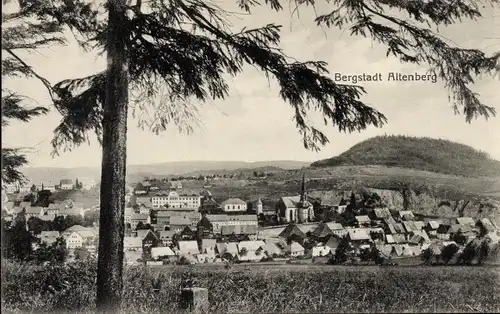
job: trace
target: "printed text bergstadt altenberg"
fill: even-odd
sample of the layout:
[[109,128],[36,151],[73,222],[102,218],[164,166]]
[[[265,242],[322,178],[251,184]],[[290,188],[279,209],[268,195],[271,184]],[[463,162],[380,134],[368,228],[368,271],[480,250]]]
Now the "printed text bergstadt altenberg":
[[336,72],[338,73],[334,73],[334,80],[337,82],[347,82],[355,84],[359,82],[380,82],[384,81],[407,82],[426,82],[437,83],[437,74],[421,74],[417,73],[409,74],[405,74],[398,72],[388,72],[385,76],[380,72],[375,73],[349,74],[345,74]]

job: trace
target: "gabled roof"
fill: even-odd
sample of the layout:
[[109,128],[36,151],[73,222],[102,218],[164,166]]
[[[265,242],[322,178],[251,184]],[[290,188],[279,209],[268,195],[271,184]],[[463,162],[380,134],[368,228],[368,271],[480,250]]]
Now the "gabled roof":
[[351,229],[353,230],[348,230],[348,236],[351,241],[370,240],[371,240],[371,238],[368,233],[365,229]]
[[393,234],[397,233],[396,229],[395,228],[395,224],[387,224],[388,232],[388,233]]
[[246,205],[246,202],[242,200],[239,198],[229,198],[221,203],[221,206],[230,205]]
[[173,233],[175,232],[171,230],[167,230],[165,231],[160,231],[159,233],[160,239],[171,239],[175,233]]
[[142,238],[138,237],[124,237],[124,247],[125,249],[130,248],[138,248],[142,247]]
[[38,217],[40,219],[44,221],[53,221],[55,219],[56,215],[52,214],[50,215],[42,215]]
[[393,225],[397,233],[404,233],[405,231],[404,227],[402,223],[397,223]]
[[383,218],[383,222],[388,225],[391,224],[396,224],[396,223],[395,219],[391,216],[389,217],[387,217]]
[[426,225],[426,226],[432,230],[437,230],[439,227],[439,222],[435,221],[428,221]]
[[292,223],[290,223],[279,235],[279,237],[284,238],[288,238],[292,236],[297,236],[301,238],[305,238],[306,236],[298,227],[296,224]]
[[206,215],[207,218],[212,222],[218,222],[227,221],[228,219],[228,215],[222,214],[216,214],[214,215]]
[[60,182],[61,185],[66,184],[73,184],[73,183],[72,179],[61,179]]
[[144,221],[149,220],[147,219],[151,216],[147,214],[133,213],[130,215],[130,219],[133,220],[139,220]]
[[155,247],[151,248],[151,254],[153,258],[156,258],[164,256],[175,256],[175,254],[171,248],[169,247]]
[[400,244],[401,243],[406,243],[406,240],[404,235],[402,234],[393,234],[392,236],[395,242],[396,243]]
[[[288,197],[281,197],[281,201],[282,201],[286,208],[297,208],[301,207],[300,202],[300,196],[290,196]],[[307,201],[305,205],[308,207],[309,206],[311,206],[311,203]]]
[[24,201],[20,203],[19,207],[27,209],[27,208],[31,207],[31,202],[24,202]]
[[327,223],[327,225],[328,226],[330,230],[334,231],[337,230],[337,231],[340,230],[344,230],[344,226],[343,228],[342,224],[334,222],[331,222]]
[[424,240],[424,242],[430,242],[430,239],[426,231],[424,230],[419,230],[412,232],[413,235],[417,235],[421,236]]
[[388,218],[392,218],[391,214],[388,208],[375,208],[373,211],[373,215],[378,219]]
[[422,230],[424,228],[425,224],[423,221],[415,221],[414,223],[417,229],[418,230]]
[[407,216],[414,218],[414,215],[412,211],[410,210],[401,210],[403,211],[399,211],[398,213],[400,217],[400,218],[404,218],[405,215],[409,215]]
[[226,236],[229,235],[233,234],[240,235],[244,234],[251,235],[257,234],[259,228],[255,225],[224,225],[226,226],[221,226],[221,234]]
[[89,228],[84,227],[80,225],[74,225],[70,227],[65,230],[64,233],[69,233],[77,231],[84,231],[88,229]]
[[141,241],[150,233],[151,233],[155,234],[149,229],[141,229],[136,231],[137,237],[141,239]]
[[179,241],[178,244],[179,248],[179,252],[182,254],[190,254],[194,255],[195,254],[199,254],[198,244],[197,241]]
[[204,253],[207,249],[215,249],[217,245],[217,243],[216,239],[202,239],[202,249]]
[[244,248],[248,251],[255,251],[259,249],[260,248],[264,248],[265,244],[263,241],[259,240],[255,241],[243,241],[239,242],[237,246],[240,253],[243,248]]
[[231,221],[257,221],[257,215],[228,215],[228,220]]
[[7,202],[2,205],[3,209],[7,210],[8,211],[14,208],[14,202]]
[[489,218],[481,218],[477,223],[477,225],[482,227],[487,233],[496,231],[494,226]]
[[277,243],[271,242],[266,242],[265,246],[263,248],[264,252],[267,252],[268,255],[271,256],[274,254],[280,255],[283,251],[284,250],[280,248]]
[[209,219],[205,216],[206,217],[202,217],[198,223],[197,226],[199,228],[201,227],[205,229],[213,229],[213,226]]
[[42,207],[38,206],[34,206],[36,207],[29,207],[25,209],[26,214],[34,214],[38,215],[41,214],[42,210]]
[[332,235],[333,233],[332,231],[326,223],[322,222],[312,231],[312,233],[311,234],[316,237],[319,238],[323,238]]
[[191,221],[188,218],[176,216],[172,216],[171,218],[170,216],[170,225],[181,226],[187,226],[191,225]]
[[386,234],[386,243],[388,244],[392,244],[396,243],[396,242],[393,236],[388,234],[387,236]]
[[366,215],[362,215],[358,216],[355,216],[356,221],[359,223],[369,223],[371,222],[370,218]]
[[403,221],[402,223],[406,232],[408,233],[419,230],[416,225],[414,221]]
[[464,225],[469,224],[474,225],[475,223],[475,221],[470,217],[460,217],[456,218],[456,223],[459,224]]
[[335,236],[331,236],[327,242],[325,243],[325,247],[327,247],[334,250],[335,249],[337,248],[341,241],[342,240]]
[[286,251],[293,253],[298,252],[302,252],[304,251],[304,247],[298,243],[294,241],[289,245],[288,244]]
[[238,248],[236,244],[237,243],[231,242],[227,243],[217,243],[217,250],[219,254],[221,256],[227,252],[233,255],[237,255],[238,253]]

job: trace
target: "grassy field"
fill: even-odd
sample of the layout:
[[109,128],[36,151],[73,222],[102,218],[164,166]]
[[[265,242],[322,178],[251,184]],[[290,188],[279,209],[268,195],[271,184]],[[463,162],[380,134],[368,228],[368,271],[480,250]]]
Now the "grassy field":
[[[228,270],[218,266],[128,267],[125,272],[124,313],[178,313],[179,289],[188,285],[209,288],[210,313],[237,313],[317,312],[500,312],[500,294],[499,267],[381,267],[373,266],[359,267],[308,265],[266,265],[262,266],[237,266]],[[2,263],[3,294],[2,311],[8,313],[35,313],[60,312],[71,313],[92,312],[95,287],[95,265],[57,266],[42,267]],[[50,292],[49,285],[55,288],[56,292]]]

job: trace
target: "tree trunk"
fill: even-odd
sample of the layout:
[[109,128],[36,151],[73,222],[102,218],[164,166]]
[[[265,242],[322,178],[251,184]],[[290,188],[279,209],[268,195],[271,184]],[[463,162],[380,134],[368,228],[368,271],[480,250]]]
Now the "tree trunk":
[[107,52],[108,61],[107,70],[107,90],[102,124],[103,128],[103,147],[101,181],[100,198],[99,251],[98,256],[97,295],[97,312],[116,312],[121,305],[122,288],[124,219],[126,166],[126,143],[128,96],[128,66],[125,39],[128,33],[124,27],[126,23],[125,16],[125,8],[126,0],[109,0]]

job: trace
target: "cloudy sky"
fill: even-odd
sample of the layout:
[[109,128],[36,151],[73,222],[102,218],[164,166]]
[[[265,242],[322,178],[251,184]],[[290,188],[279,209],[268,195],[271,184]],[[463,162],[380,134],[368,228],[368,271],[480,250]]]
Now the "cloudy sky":
[[[331,142],[318,153],[305,150],[295,126],[292,108],[278,97],[278,91],[275,85],[269,83],[264,75],[249,67],[244,74],[230,81],[231,93],[229,98],[200,105],[200,115],[203,125],[190,135],[179,134],[174,127],[158,135],[137,128],[137,121],[129,118],[128,149],[128,164],[140,164],[184,160],[237,160],[248,161],[271,160],[305,160],[310,161],[335,156],[357,143],[372,136],[384,134],[396,134],[442,138],[466,144],[489,153],[493,158],[500,159],[500,125],[498,116],[487,121],[480,119],[467,124],[463,115],[455,116],[442,82],[383,82],[361,83],[368,93],[361,99],[385,114],[389,122],[382,128],[370,128],[360,133],[342,134],[334,129],[323,128]],[[302,10],[299,17],[291,17],[289,7],[280,13],[258,10],[251,16],[242,15],[234,19],[234,25],[254,27],[272,22],[283,25],[282,46],[287,54],[301,60],[323,60],[329,63],[329,71],[345,74],[376,73],[400,72],[404,74],[425,73],[425,66],[406,65],[393,58],[387,58],[383,47],[364,38],[350,37],[348,31],[344,32],[334,29],[323,29],[315,25],[313,11],[306,9]],[[12,123],[5,131],[2,138],[3,146],[34,147],[29,156],[31,166],[46,167],[99,166],[101,157],[100,148],[96,141],[54,158],[50,156],[52,133],[61,118],[53,109],[49,115],[35,119],[28,124]],[[52,82],[67,78],[85,76],[104,69],[106,61],[85,53],[74,43],[64,47],[56,48],[26,57],[38,72]],[[490,53],[500,49],[500,11],[486,12],[479,22],[468,21],[441,30],[444,37],[465,48],[480,48]],[[488,77],[477,81],[472,90],[479,93],[483,102],[500,110],[499,78]],[[8,86],[30,96],[41,104],[47,104],[49,100],[43,86],[37,82],[23,80],[9,81]]]

